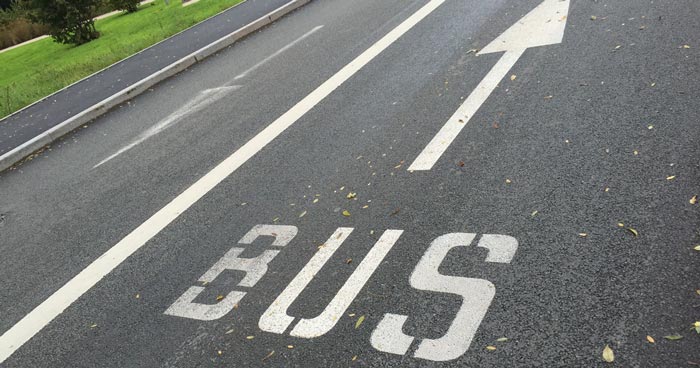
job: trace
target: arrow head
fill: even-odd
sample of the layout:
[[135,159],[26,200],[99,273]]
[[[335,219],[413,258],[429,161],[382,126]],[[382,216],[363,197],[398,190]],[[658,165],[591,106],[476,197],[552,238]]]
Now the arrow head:
[[477,55],[506,51],[523,50],[527,48],[561,43],[564,34],[569,5],[569,0],[544,0],[541,4],[527,14],[502,34],[481,50]]

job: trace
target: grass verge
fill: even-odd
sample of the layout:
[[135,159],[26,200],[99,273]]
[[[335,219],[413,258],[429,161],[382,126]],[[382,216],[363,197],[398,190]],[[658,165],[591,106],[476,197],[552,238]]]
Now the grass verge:
[[221,11],[239,3],[244,0],[203,0],[183,8],[179,0],[171,0],[169,5],[165,5],[163,0],[158,1],[144,5],[136,13],[128,14],[124,13],[96,21],[97,30],[102,34],[100,38],[80,46],[64,45],[55,43],[50,38],[31,43],[0,54],[0,116],[6,116],[46,96],[91,74],[150,46]]

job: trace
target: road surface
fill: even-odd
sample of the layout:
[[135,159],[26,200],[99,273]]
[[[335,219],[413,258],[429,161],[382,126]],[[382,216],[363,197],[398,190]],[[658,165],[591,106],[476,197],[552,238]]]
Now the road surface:
[[700,336],[692,327],[700,317],[699,271],[700,206],[693,197],[700,194],[700,91],[700,5],[696,1],[424,0],[318,0],[74,132],[30,160],[0,175],[0,367],[208,367],[212,366],[399,367],[682,367],[700,363]]

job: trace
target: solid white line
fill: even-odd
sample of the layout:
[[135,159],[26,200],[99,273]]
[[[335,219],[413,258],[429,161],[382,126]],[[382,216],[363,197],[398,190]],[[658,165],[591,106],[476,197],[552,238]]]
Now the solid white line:
[[503,78],[518,60],[524,51],[524,49],[505,52],[497,63],[484,78],[454,114],[446,123],[408,168],[409,171],[430,170],[469,121],[498,85]]
[[326,81],[240,148],[125,237],[58,290],[3,334],[0,338],[0,364],[4,361],[104,277],[140,248],[191,206],[278,136],[388,47],[441,5],[446,0],[431,0],[425,5]]
[[238,89],[242,86],[237,85],[235,86],[219,87],[205,90],[201,92],[190,101],[161,121],[140,135],[137,139],[108,157],[93,166],[93,169],[98,167],[136,146],[180,121],[184,117],[192,113],[202,110],[203,108],[225,96],[229,91]]
[[283,47],[274,53],[270,55],[235,77],[234,77],[233,81],[240,79],[246,76],[250,73],[257,69],[274,58],[278,56],[295,45],[299,42],[303,40],[322,28],[324,27],[324,25],[320,25],[315,27],[309,31],[287,45]]

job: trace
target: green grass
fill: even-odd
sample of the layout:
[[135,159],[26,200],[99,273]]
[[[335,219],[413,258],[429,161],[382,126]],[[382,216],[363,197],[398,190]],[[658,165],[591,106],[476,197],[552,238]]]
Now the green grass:
[[130,14],[122,13],[96,22],[96,28],[101,34],[100,38],[80,46],[62,45],[54,42],[50,37],[0,54],[0,116],[8,115],[68,85],[156,43],[221,11],[244,0],[203,0],[183,8],[179,0],[171,0],[167,7],[162,0],[156,2],[144,5],[137,12]]

